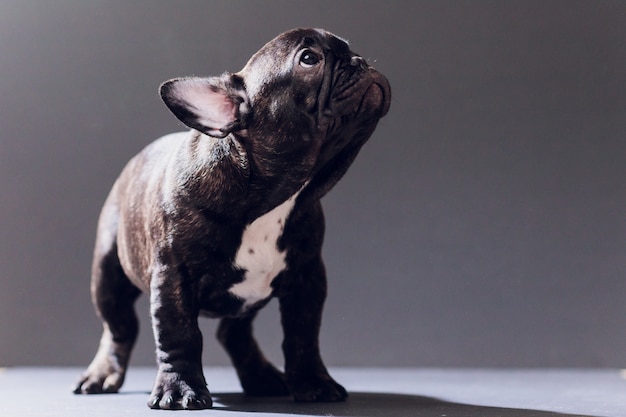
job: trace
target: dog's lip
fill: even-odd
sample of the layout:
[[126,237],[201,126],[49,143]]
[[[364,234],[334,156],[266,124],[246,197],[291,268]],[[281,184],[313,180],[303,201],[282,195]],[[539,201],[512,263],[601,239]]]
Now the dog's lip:
[[331,96],[327,105],[324,109],[324,114],[329,117],[334,117],[351,114],[354,116],[370,117],[375,115],[379,118],[385,116],[389,111],[391,99],[391,89],[387,78],[372,67],[364,68],[365,72],[358,76],[344,80],[344,84],[335,90]]
[[380,118],[384,116],[389,112],[391,101],[391,88],[389,82],[386,77],[374,69],[370,69],[370,73],[372,77],[373,81],[370,90],[374,85],[380,89],[380,93],[382,96],[382,105]]
[[379,112],[378,118],[386,115],[390,108],[391,91],[389,83],[383,75],[370,68],[371,82],[365,91],[361,99],[361,101],[355,114],[371,114],[375,112]]

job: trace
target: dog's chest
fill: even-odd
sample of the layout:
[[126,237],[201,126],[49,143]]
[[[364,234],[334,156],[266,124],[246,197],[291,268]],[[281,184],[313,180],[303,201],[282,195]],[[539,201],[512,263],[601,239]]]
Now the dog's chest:
[[244,270],[244,280],[230,287],[230,293],[236,296],[244,301],[244,308],[269,297],[272,291],[271,284],[274,278],[286,268],[286,252],[278,249],[278,241],[282,236],[286,221],[294,206],[298,192],[283,203],[254,221],[244,230],[240,246],[236,254],[234,264],[238,268]]

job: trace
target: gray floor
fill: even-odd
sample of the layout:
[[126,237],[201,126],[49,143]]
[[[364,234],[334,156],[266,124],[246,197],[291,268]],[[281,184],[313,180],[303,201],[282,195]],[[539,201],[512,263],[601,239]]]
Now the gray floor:
[[205,372],[215,403],[215,409],[191,412],[174,412],[152,411],[145,406],[155,370],[147,368],[131,368],[121,394],[85,396],[71,394],[69,388],[81,370],[77,368],[11,368],[0,370],[0,417],[38,416],[85,417],[161,416],[165,414],[185,415],[232,416],[248,415],[256,417],[273,416],[314,416],[455,417],[602,416],[626,417],[626,382],[624,373],[617,370],[466,370],[444,369],[372,369],[340,368],[331,370],[335,378],[346,386],[351,394],[348,402],[336,404],[294,404],[288,398],[268,399],[256,399],[243,397],[234,372],[229,368],[207,368]]

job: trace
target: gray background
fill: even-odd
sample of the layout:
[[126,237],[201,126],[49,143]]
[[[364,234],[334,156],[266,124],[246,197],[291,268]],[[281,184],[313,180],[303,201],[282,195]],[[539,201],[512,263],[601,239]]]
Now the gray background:
[[[389,77],[394,91],[393,107],[344,179],[324,200],[328,226],[325,254],[331,284],[322,334],[323,354],[330,365],[473,366],[625,366],[626,355],[626,3],[619,1],[424,1],[420,2],[312,1],[56,1],[0,0],[0,365],[87,365],[96,348],[101,329],[89,301],[89,267],[99,207],[125,161],[153,139],[182,128],[159,100],[156,86],[170,77],[193,74],[210,75],[241,68],[250,55],[278,33],[296,26],[321,26],[350,40],[354,48]],[[270,358],[280,363],[280,333],[274,302],[258,319],[257,333]],[[154,363],[145,296],[139,304],[143,332],[132,363]],[[213,340],[216,321],[203,321],[206,365],[228,363],[226,356]]]

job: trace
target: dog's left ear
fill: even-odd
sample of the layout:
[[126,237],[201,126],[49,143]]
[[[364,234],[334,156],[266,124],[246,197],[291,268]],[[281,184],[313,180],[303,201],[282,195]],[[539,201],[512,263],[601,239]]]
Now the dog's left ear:
[[181,122],[188,126],[212,137],[223,138],[232,132],[245,129],[245,120],[249,110],[249,102],[243,82],[238,76],[226,73],[221,76],[206,78],[192,77],[172,79],[162,84],[160,88],[160,95],[167,106]]

